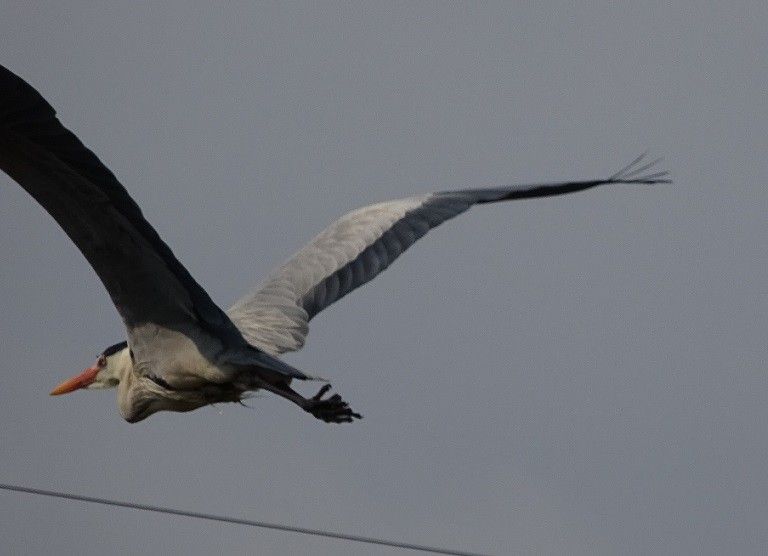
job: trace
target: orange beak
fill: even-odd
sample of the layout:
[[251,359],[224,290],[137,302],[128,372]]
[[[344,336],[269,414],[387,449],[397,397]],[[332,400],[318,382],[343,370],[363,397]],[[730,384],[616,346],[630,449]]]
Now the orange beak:
[[95,366],[85,369],[82,373],[63,382],[57,386],[54,390],[50,392],[50,395],[54,396],[72,392],[79,389],[85,388],[94,382],[100,369],[96,364]]

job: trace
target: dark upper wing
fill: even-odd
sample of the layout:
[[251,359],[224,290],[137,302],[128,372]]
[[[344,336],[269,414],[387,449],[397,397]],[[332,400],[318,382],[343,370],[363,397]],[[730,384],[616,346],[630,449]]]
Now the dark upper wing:
[[372,205],[350,212],[332,224],[275,271],[255,290],[238,301],[227,313],[250,343],[268,352],[279,353],[300,349],[306,339],[309,321],[319,312],[385,270],[397,257],[431,229],[465,211],[472,205],[517,199],[557,195],[611,183],[666,183],[666,172],[639,176],[655,163],[641,165],[641,156],[623,170],[606,179],[575,182],[510,186],[496,188],[435,193]]
[[238,339],[239,335],[229,319],[194,280],[143,216],[139,208],[114,176],[56,117],[54,110],[35,89],[0,65],[0,167],[38,201],[60,225],[85,256],[104,284],[128,328],[147,322],[169,326],[193,322],[221,337]]

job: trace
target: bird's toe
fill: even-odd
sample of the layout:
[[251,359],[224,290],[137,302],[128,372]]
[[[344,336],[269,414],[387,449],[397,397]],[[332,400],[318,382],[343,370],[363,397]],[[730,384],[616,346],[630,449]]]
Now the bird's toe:
[[317,394],[308,400],[307,411],[317,418],[325,422],[332,423],[338,423],[351,422],[355,419],[361,419],[362,415],[353,411],[337,392],[325,400],[321,397],[330,390],[330,385],[324,385]]

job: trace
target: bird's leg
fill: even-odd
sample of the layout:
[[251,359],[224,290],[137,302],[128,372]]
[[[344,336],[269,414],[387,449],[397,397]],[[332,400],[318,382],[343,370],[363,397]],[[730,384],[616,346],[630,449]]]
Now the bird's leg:
[[324,385],[312,398],[305,398],[293,389],[284,381],[273,381],[263,380],[258,387],[272,392],[294,403],[317,418],[329,423],[336,423],[351,422],[355,419],[361,419],[362,415],[351,410],[347,402],[343,400],[338,393],[324,399],[323,397],[332,387],[328,384]]

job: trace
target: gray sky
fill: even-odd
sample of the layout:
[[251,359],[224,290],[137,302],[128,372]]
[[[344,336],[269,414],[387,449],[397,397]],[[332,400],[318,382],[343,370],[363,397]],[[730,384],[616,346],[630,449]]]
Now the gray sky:
[[[674,186],[606,188],[563,197],[476,208],[428,235],[384,274],[314,319],[306,350],[285,358],[300,368],[326,376],[366,419],[352,426],[328,426],[271,395],[252,400],[253,410],[229,405],[185,414],[163,413],[131,426],[118,415],[113,391],[48,398],[51,387],[90,364],[103,347],[125,337],[120,320],[92,270],[49,216],[9,178],[0,175],[0,339],[3,383],[0,389],[0,481],[216,513],[504,554],[756,554],[768,551],[768,414],[767,127],[768,6],[764,3],[598,3],[474,4],[422,3],[210,5],[5,1],[0,20],[1,60],[43,92],[69,127],[114,171],[173,250],[216,301],[226,306],[329,222],[358,205],[440,189],[478,187],[519,181],[606,176],[646,148],[667,158]],[[7,553],[133,554],[139,552],[201,554],[392,554],[387,549],[0,492],[0,538]]]

